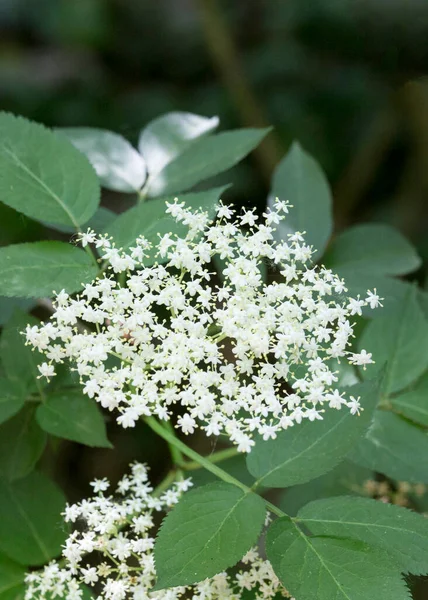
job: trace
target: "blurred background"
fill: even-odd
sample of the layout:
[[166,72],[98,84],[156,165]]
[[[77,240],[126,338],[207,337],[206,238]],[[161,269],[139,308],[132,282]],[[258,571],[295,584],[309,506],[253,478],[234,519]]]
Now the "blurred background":
[[208,116],[219,115],[222,129],[269,124],[275,129],[262,148],[233,172],[232,200],[260,206],[264,202],[272,170],[293,139],[297,139],[324,167],[334,190],[337,225],[373,219],[391,222],[409,236],[425,256],[428,252],[427,234],[428,220],[428,82],[428,2],[420,0],[204,0],[0,0],[0,107],[52,126],[87,125],[115,130],[134,142],[142,126],[154,117],[171,110],[189,111]]
[[[267,196],[272,170],[296,138],[323,166],[332,186],[337,229],[356,222],[381,221],[396,226],[413,242],[424,259],[428,257],[428,78],[428,0],[145,0],[0,0],[0,108],[52,126],[90,126],[114,130],[135,143],[144,124],[167,111],[179,110],[220,117],[220,129],[272,125],[274,130],[258,150],[225,177],[235,185],[228,193],[228,201],[263,208]],[[131,432],[117,431],[111,422],[108,432],[118,451],[91,450],[65,442],[59,463],[56,456],[52,466],[72,500],[83,494],[89,478],[109,474],[113,479],[131,459],[142,458],[155,466],[160,477],[168,465],[168,453],[160,454],[151,434],[142,427]],[[19,241],[10,227],[3,243]]]

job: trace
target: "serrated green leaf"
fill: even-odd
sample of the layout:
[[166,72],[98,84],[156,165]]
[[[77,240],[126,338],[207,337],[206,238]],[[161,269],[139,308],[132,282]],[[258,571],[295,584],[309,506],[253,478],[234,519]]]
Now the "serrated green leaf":
[[0,554],[0,600],[23,600],[25,591],[24,579],[26,574],[25,568],[21,565],[13,561],[4,554]]
[[278,434],[276,440],[258,441],[247,457],[247,466],[251,474],[255,476],[260,484],[266,487],[286,487],[307,482],[334,468],[348,453],[369,426],[379,397],[379,383],[374,381],[346,388],[347,394],[361,397],[361,403],[364,408],[360,416],[353,416],[345,407],[340,410],[327,409],[323,419],[312,422],[306,420]]
[[9,296],[40,297],[52,295],[53,291],[59,291],[63,289],[69,293],[73,293],[82,288],[83,284],[90,282],[97,276],[98,269],[88,254],[83,250],[69,244],[57,241],[45,241],[25,244],[18,244],[0,248],[0,283],[4,295]]
[[357,225],[346,230],[337,236],[332,242],[326,254],[323,258],[323,263],[334,271],[344,268],[350,271],[362,271],[367,273],[389,275],[403,275],[413,271],[421,265],[421,260],[413,246],[399,231],[385,224],[370,223]]
[[314,258],[321,256],[330,237],[333,227],[331,210],[332,202],[331,191],[327,179],[318,163],[302,148],[298,142],[294,142],[289,151],[277,166],[273,176],[271,193],[268,204],[272,205],[276,197],[280,199],[289,201],[292,205],[290,212],[278,226],[276,234],[279,239],[286,239],[287,234],[297,232],[306,232],[305,241],[316,250]]
[[3,377],[0,377],[0,424],[6,421],[21,410],[24,404],[26,395],[23,386],[18,384]]
[[364,490],[364,482],[368,480],[373,479],[374,475],[371,470],[352,463],[349,461],[344,461],[331,471],[305,484],[297,485],[285,490],[280,499],[278,506],[287,514],[294,517],[304,505],[317,499],[326,498],[348,494],[361,494]]
[[399,391],[410,384],[428,368],[428,323],[418,304],[416,287],[412,286],[408,291],[402,303],[397,306],[395,310],[385,317],[381,316],[370,322],[364,330],[359,342],[360,349],[364,348],[373,354],[375,364],[369,364],[365,370],[361,369],[362,378],[371,379],[386,364],[384,390],[386,394]]
[[94,168],[100,180],[102,186],[112,190],[129,193],[136,192],[142,187],[146,177],[146,165],[143,158],[126,139],[116,133],[101,129],[82,127],[77,128],[62,128],[58,130],[68,138],[75,147],[86,156]]
[[97,176],[87,160],[64,136],[55,133],[41,125],[3,112],[0,116],[0,200],[20,212],[32,218],[77,227],[91,218],[99,203],[99,186]]
[[[179,236],[184,236],[188,230],[187,226],[174,220],[171,215],[166,213],[166,202],[173,202],[174,197],[165,197],[145,202],[134,207],[121,214],[107,229],[107,233],[112,236],[117,246],[126,249],[135,244],[135,240],[140,235],[144,235],[154,246],[159,242],[159,236],[168,233],[173,233]],[[209,213],[212,220],[215,216],[218,200],[226,187],[219,187],[202,192],[181,194],[179,199],[187,207],[195,210],[200,208]],[[156,248],[145,261],[147,265],[152,264],[155,259]],[[161,263],[162,258],[158,258]]]
[[186,112],[170,112],[151,121],[141,132],[138,145],[139,150],[146,162],[149,175],[154,176],[166,165],[182,152],[198,138],[216,129],[219,124],[219,118],[215,116],[210,118]]
[[392,562],[390,556],[381,550],[358,541],[346,539],[308,537],[294,525],[289,518],[285,517],[275,521],[268,530],[266,545],[267,556],[275,572],[288,591],[298,600],[366,600],[371,597],[380,600],[410,600],[410,594],[397,566]]
[[370,545],[379,547],[389,554],[395,563],[399,565],[401,571],[416,574],[424,574],[428,572],[428,519],[408,509],[367,498],[345,497],[347,496],[317,500],[312,502],[299,511],[297,520],[304,523],[313,535],[357,539]]
[[25,565],[42,565],[60,554],[62,545],[66,538],[66,529],[61,514],[65,507],[65,497],[57,486],[45,476],[40,473],[34,472],[27,477],[15,482],[0,480],[0,550],[19,563]]
[[[89,227],[98,233],[103,232],[114,220],[117,216],[116,213],[104,207],[99,207],[89,221],[81,225],[81,231],[86,231]],[[72,234],[76,231],[74,227],[43,222],[44,226],[54,229],[63,233],[67,233]]]
[[37,351],[33,351],[30,347],[25,345],[25,330],[27,325],[33,326],[40,325],[40,321],[34,317],[19,310],[15,310],[14,314],[3,329],[0,341],[0,354],[1,362],[7,378],[21,387],[26,391],[30,392],[43,390],[41,389],[48,383],[42,379],[38,379],[39,373],[37,365],[43,362],[43,356]]
[[41,430],[34,418],[34,407],[26,406],[18,413],[0,426],[0,476],[10,480],[18,479],[24,477],[33,470],[45,447],[47,438],[46,433]]
[[356,463],[384,474],[394,479],[417,483],[421,482],[428,483],[428,435],[417,427],[412,425],[398,416],[388,411],[378,410],[371,426],[356,448],[350,452],[349,458]]
[[106,436],[105,422],[96,402],[83,395],[79,390],[73,390],[55,393],[49,396],[38,407],[36,413],[36,419],[41,428],[52,435],[94,447],[112,447]]
[[225,132],[207,137],[201,137],[165,166],[151,182],[148,188],[148,195],[152,197],[156,196],[176,194],[182,192],[211,177],[229,169],[241,160],[255,148],[268,133],[269,129],[249,129],[245,129]]
[[389,402],[393,409],[399,412],[404,416],[409,419],[427,427],[428,427],[428,372],[426,372],[411,391],[399,395],[389,399]]
[[212,576],[236,564],[255,543],[265,520],[265,507],[262,498],[252,493],[246,493],[231,484],[217,482],[192,490],[184,495],[164,520],[156,540],[154,553],[158,578],[155,590],[171,587],[191,584]]

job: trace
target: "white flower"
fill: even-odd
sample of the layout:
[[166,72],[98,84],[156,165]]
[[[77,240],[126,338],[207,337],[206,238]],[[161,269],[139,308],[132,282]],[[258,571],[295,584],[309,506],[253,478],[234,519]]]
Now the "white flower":
[[363,366],[364,370],[365,369],[367,364],[373,364],[374,362],[372,359],[372,354],[363,349],[360,353],[350,353],[349,356],[349,361],[351,364]]
[[[26,329],[27,342],[44,354],[50,362],[39,366],[42,376],[53,377],[54,365],[69,362],[78,373],[85,394],[99,402],[105,409],[116,412],[118,423],[124,427],[134,427],[138,419],[153,415],[162,420],[173,419],[175,404],[183,409],[174,425],[186,435],[200,428],[208,435],[226,434],[242,453],[251,451],[256,433],[273,440],[278,432],[306,419],[315,420],[326,416],[323,411],[348,406],[346,398],[335,397],[335,365],[337,358],[362,367],[372,362],[371,354],[363,350],[358,354],[349,351],[353,330],[352,315],[361,315],[363,307],[380,305],[376,291],[368,292],[365,300],[346,296],[344,282],[328,269],[310,264],[312,251],[304,242],[304,234],[296,231],[277,243],[274,239],[275,226],[285,218],[289,205],[279,199],[259,224],[254,211],[245,211],[242,217],[235,217],[234,211],[220,204],[217,222],[208,227],[209,215],[200,210],[192,211],[177,201],[167,204],[166,212],[189,229],[181,238],[166,232],[151,250],[162,264],[145,265],[145,256],[152,245],[143,237],[138,238],[128,253],[116,248],[107,236],[93,238],[93,231],[86,234],[99,250],[106,267],[103,274],[73,299],[63,292],[56,297],[54,313],[49,323]],[[276,273],[274,280],[263,284],[260,267],[268,262]],[[221,285],[213,276],[213,260],[217,256],[224,261]],[[114,277],[121,272],[121,285]]]
[[356,414],[359,415],[362,409],[361,405],[359,401],[359,398],[357,399],[350,395],[350,399],[347,403],[347,405],[350,409],[351,414],[354,415]]
[[178,425],[185,434],[191,434],[194,432],[196,423],[195,419],[194,419],[187,413],[181,417],[178,418],[177,423]]
[[92,229],[88,229],[86,233],[82,233],[80,237],[80,240],[83,247],[85,247],[89,244],[94,244],[97,238],[95,233]]
[[95,480],[90,484],[93,488],[95,493],[102,492],[106,491],[110,485],[107,479],[105,478],[100,480]]
[[367,294],[366,301],[372,310],[380,306],[382,307],[381,301],[384,298],[380,298],[377,293],[375,288],[374,292],[368,291]]
[[49,379],[54,376],[55,376],[55,371],[53,366],[45,362],[40,365],[38,365],[38,369],[40,373],[40,377],[45,377]]
[[155,534],[153,513],[166,510],[178,502],[181,496],[191,485],[190,480],[176,482],[158,498],[152,493],[152,487],[148,484],[147,469],[143,464],[132,464],[131,474],[124,477],[118,485],[117,496],[105,496],[103,491],[109,487],[107,479],[95,481],[92,486],[96,495],[68,508],[64,514],[65,521],[80,521],[79,526],[70,533],[64,545],[62,558],[57,562],[52,562],[43,569],[27,573],[25,600],[51,600],[56,597],[80,600],[85,586],[89,587],[93,595],[99,600],[124,600],[128,598],[144,600],[155,598],[166,600],[179,600],[184,597],[196,599],[223,600],[227,598],[241,600],[245,599],[244,588],[261,599],[268,600],[276,596],[290,597],[274,573],[269,562],[262,559],[255,548],[250,550],[243,559],[244,571],[240,570],[235,574],[222,573],[195,585],[170,589],[155,593],[151,591],[156,579],[153,551]]

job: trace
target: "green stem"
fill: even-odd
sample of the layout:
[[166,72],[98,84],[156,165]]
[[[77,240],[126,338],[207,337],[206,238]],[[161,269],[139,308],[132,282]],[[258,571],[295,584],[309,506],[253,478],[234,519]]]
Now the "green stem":
[[170,470],[166,476],[153,491],[153,495],[156,497],[160,496],[165,490],[169,488],[172,483],[176,480],[177,473],[178,472],[174,470]]
[[[166,437],[164,437],[168,444],[173,464],[180,467],[184,467],[184,459],[182,454],[179,448],[175,445]],[[165,421],[163,426],[156,421],[156,423],[166,431],[168,432],[172,439],[176,439],[174,432],[173,427],[170,421]]]
[[[178,449],[180,453],[190,458],[215,475],[220,479],[237,487],[247,494],[254,493],[252,489],[247,486],[206,458],[200,455],[189,447],[176,437],[173,431],[165,429],[154,417],[146,417],[145,422],[151,429],[168,442],[168,444]],[[270,511],[280,517],[289,516],[267,500],[263,498],[266,506]]]
[[[214,453],[209,456],[205,457],[209,461],[214,464],[226,460],[239,454],[236,448],[232,447],[233,448],[228,448]],[[202,468],[202,466],[199,462],[195,461],[186,462],[183,466],[183,470],[194,470]]]

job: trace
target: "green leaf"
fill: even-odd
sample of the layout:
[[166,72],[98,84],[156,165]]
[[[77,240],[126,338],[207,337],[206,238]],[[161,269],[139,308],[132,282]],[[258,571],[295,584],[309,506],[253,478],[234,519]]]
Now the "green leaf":
[[86,156],[94,168],[100,180],[101,185],[109,189],[121,192],[137,192],[142,186],[146,177],[146,165],[144,159],[132,146],[127,140],[120,135],[106,130],[85,127],[77,128],[61,128],[59,131],[66,136],[75,147]]
[[356,463],[384,474],[394,479],[417,483],[421,482],[428,483],[428,435],[398,416],[388,411],[377,410],[373,422],[366,435],[360,442],[358,446],[351,451],[349,458]]
[[[221,461],[221,468],[236,479],[248,487],[251,487],[255,481],[254,477],[248,472],[246,465],[246,458],[241,452],[240,454]],[[206,469],[197,469],[191,473],[192,482],[194,486],[201,486],[209,483],[218,482],[218,477]]]
[[42,226],[37,222],[28,218],[22,214],[1,202],[0,203],[0,246],[27,241],[36,241],[44,236],[44,231]]
[[413,246],[399,231],[387,225],[374,223],[357,225],[346,230],[337,236],[332,242],[326,254],[323,259],[323,263],[334,271],[343,267],[350,271],[359,270],[368,273],[390,275],[403,275],[413,271],[421,265],[421,260]]
[[93,280],[98,272],[98,268],[85,251],[69,244],[57,241],[45,241],[12,245],[0,249],[0,283],[4,294],[11,297],[15,296],[38,297],[52,295],[54,290],[59,292],[63,289],[69,293],[75,292],[82,288],[84,284]]
[[326,498],[348,494],[356,494],[363,493],[365,481],[373,479],[373,472],[366,468],[352,463],[348,461],[344,461],[336,467],[336,468],[322,476],[315,479],[305,484],[294,486],[284,491],[279,503],[279,507],[286,513],[291,516],[296,515],[299,509],[307,503],[317,499]]
[[25,345],[25,331],[27,324],[31,326],[40,325],[40,321],[34,317],[19,310],[16,310],[11,318],[3,329],[0,342],[0,358],[7,378],[29,392],[42,390],[47,383],[44,379],[38,379],[39,373],[37,365],[43,362],[43,356],[38,352]]
[[25,402],[25,393],[23,387],[17,383],[2,377],[0,377],[0,424],[6,421],[21,410]]
[[[126,249],[135,244],[137,236],[144,235],[154,246],[159,242],[159,236],[168,233],[173,233],[179,236],[185,236],[188,230],[187,226],[174,220],[171,215],[166,213],[166,202],[173,202],[174,197],[164,197],[139,204],[123,213],[107,228],[107,233],[112,236],[117,246]],[[184,194],[180,195],[179,201],[185,203],[186,208],[196,209],[200,208],[209,213],[212,220],[215,216],[218,200],[226,187],[219,187],[201,192]],[[148,266],[155,261],[156,248],[145,262]],[[161,257],[158,262],[162,262]]]
[[78,390],[72,390],[57,393],[47,397],[45,401],[38,406],[36,413],[36,419],[41,428],[52,435],[94,447],[112,447],[106,436],[106,429],[103,417],[96,403],[84,395]]
[[299,600],[366,600],[371,597],[380,600],[399,600],[410,599],[410,595],[397,567],[391,561],[390,556],[379,549],[354,540],[316,537],[308,537],[294,525],[287,516],[275,521],[268,530],[266,545],[267,556],[275,572],[288,591]]
[[276,168],[273,177],[271,193],[269,204],[271,205],[276,197],[282,200],[287,200],[293,205],[288,216],[278,225],[277,236],[281,239],[286,239],[287,234],[297,232],[306,232],[305,241],[316,250],[314,257],[321,256],[331,235],[333,226],[331,210],[332,202],[331,191],[327,179],[319,165],[301,146],[298,142],[294,142],[289,151]]
[[[81,226],[81,231],[86,231],[89,227],[99,233],[103,231],[112,223],[117,216],[116,213],[104,207],[99,207],[89,221],[88,221]],[[63,233],[67,233],[71,234],[75,233],[75,228],[67,225],[61,225],[43,222],[44,226],[54,229]]]
[[21,309],[24,311],[31,310],[35,306],[36,302],[34,299],[22,298],[9,298],[0,296],[0,326],[6,324],[13,314],[15,309]]
[[344,267],[339,267],[333,269],[338,275],[344,279],[348,290],[348,295],[352,297],[360,296],[365,298],[368,290],[376,290],[378,294],[382,299],[382,308],[372,309],[369,307],[362,307],[362,315],[367,318],[372,318],[385,317],[386,315],[395,314],[397,308],[404,300],[412,287],[412,284],[393,277],[374,273],[369,271],[355,269]]
[[428,372],[426,372],[411,391],[399,395],[388,399],[389,402],[393,409],[394,409],[407,418],[428,428]]
[[44,450],[46,443],[47,436],[39,427],[34,418],[34,411],[33,407],[26,406],[16,415],[0,426],[0,476],[12,480],[24,477],[33,470]]
[[250,473],[257,477],[259,483],[266,487],[286,487],[307,482],[332,469],[343,459],[369,426],[379,395],[379,384],[375,381],[346,388],[347,395],[360,396],[364,409],[360,416],[353,416],[345,407],[340,410],[327,409],[323,419],[312,422],[306,420],[278,434],[275,440],[259,441],[247,457],[247,465]]
[[60,554],[62,545],[66,538],[66,528],[63,522],[61,515],[65,507],[65,497],[57,486],[45,476],[40,473],[34,472],[27,477],[15,482],[0,480],[0,549],[11,558],[24,565],[42,565]]
[[154,176],[170,162],[200,137],[207,134],[219,126],[219,118],[215,116],[210,118],[184,112],[170,112],[151,121],[141,132],[138,147],[146,162],[149,175]]
[[149,197],[175,194],[189,189],[202,181],[229,169],[241,160],[258,145],[271,129],[265,129],[245,129],[225,132],[207,137],[203,137],[197,140],[163,168],[151,182],[148,188]]
[[417,300],[417,290],[413,285],[408,291],[402,303],[397,306],[395,310],[385,317],[381,316],[370,322],[364,330],[359,342],[359,349],[364,348],[373,354],[375,364],[368,365],[365,370],[361,369],[362,378],[370,379],[387,363],[384,385],[386,394],[399,391],[410,384],[428,368],[428,324]]
[[21,565],[13,561],[4,554],[0,554],[0,600],[23,600],[25,591],[24,579],[26,574],[25,568]]
[[314,535],[357,539],[373,546],[377,546],[389,553],[391,557],[399,566],[401,571],[416,574],[424,574],[428,572],[428,519],[408,509],[366,498],[346,497],[337,497],[312,502],[299,511],[297,520],[303,522]]
[[87,160],[64,136],[54,133],[43,126],[4,112],[0,114],[0,200],[28,217],[76,227],[90,219],[99,204],[99,185],[95,172]]
[[218,482],[195,489],[185,494],[164,520],[156,540],[154,552],[158,578],[155,590],[171,587],[191,584],[212,576],[238,563],[248,550],[255,544],[265,519],[265,507],[262,498],[252,493],[246,493],[231,484]]

